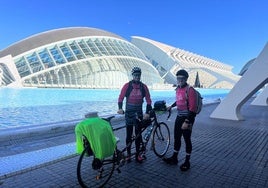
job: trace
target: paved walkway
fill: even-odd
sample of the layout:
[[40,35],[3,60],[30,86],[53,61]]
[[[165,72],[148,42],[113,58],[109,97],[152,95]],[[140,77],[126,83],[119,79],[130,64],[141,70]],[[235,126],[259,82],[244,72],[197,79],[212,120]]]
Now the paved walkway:
[[[216,106],[216,104],[205,106],[202,112],[197,116],[192,136],[193,146],[193,151],[191,161],[191,169],[186,172],[180,172],[179,165],[173,166],[167,165],[154,155],[152,150],[147,153],[147,159],[143,164],[139,164],[132,162],[122,167],[119,175],[116,171],[106,187],[143,187],[147,188],[174,187],[244,187],[261,188],[268,187],[268,107],[252,106],[247,103],[242,109],[242,114],[245,118],[245,121],[233,121],[214,119],[208,117]],[[11,187],[79,187],[76,175],[76,167],[79,155],[69,154],[62,158],[42,164],[26,169],[0,176],[0,187],[6,188]],[[51,135],[26,138],[5,142],[1,140],[0,153],[0,157],[7,157],[15,153],[17,155],[42,149],[54,148],[74,143],[75,139],[73,131],[66,131],[63,133],[55,133],[53,137]],[[167,122],[170,126],[173,142],[173,124],[176,113],[173,113],[171,120]],[[183,162],[185,153],[183,144],[179,157],[179,164]],[[115,133],[124,141],[124,129]],[[37,152],[33,152],[37,159],[41,156]],[[171,146],[167,155],[171,155],[173,146]],[[50,155],[54,155],[54,151],[50,151]]]

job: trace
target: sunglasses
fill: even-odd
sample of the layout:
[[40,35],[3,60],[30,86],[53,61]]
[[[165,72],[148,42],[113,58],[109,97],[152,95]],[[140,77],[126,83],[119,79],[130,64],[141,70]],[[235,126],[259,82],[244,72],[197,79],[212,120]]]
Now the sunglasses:
[[138,73],[134,73],[133,76],[136,77],[140,77],[142,75]]
[[186,78],[184,77],[177,77],[177,81],[186,81]]

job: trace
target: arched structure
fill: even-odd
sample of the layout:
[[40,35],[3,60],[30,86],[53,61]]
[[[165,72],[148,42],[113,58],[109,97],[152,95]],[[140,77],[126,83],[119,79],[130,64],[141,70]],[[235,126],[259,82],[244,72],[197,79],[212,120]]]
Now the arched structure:
[[176,72],[180,69],[186,69],[189,73],[189,78],[188,82],[194,86],[197,74],[199,78],[200,86],[206,88],[223,88],[228,89],[232,88],[235,84],[241,77],[231,72],[232,67],[228,65],[222,63],[181,49],[175,48],[171,46],[142,37],[133,36],[131,42],[141,49],[146,56],[150,61],[155,68],[157,69],[161,76],[165,81],[165,83],[174,84],[176,83]]
[[251,104],[253,105],[264,106],[268,106],[268,84],[266,84],[266,85],[263,89],[262,88],[260,92],[252,102]]
[[[263,106],[267,106],[268,104],[268,84],[266,84],[258,93],[256,96],[256,97],[252,102],[251,104],[254,105]],[[244,65],[239,74],[239,75],[243,76],[246,71],[250,68],[252,64],[254,64],[256,58],[253,58]]]
[[[242,120],[244,119],[240,112],[241,108],[246,101],[251,97],[258,91],[268,83],[268,74],[267,70],[268,60],[268,42],[260,54],[255,60],[254,62],[244,74],[227,96],[217,107],[210,116],[212,118],[226,119],[233,120]],[[267,106],[267,87],[261,94],[261,98],[263,102],[263,104]]]
[[151,64],[139,48],[122,38],[112,33],[98,29],[83,27],[73,27],[54,30],[49,31],[35,35],[18,42],[5,49],[0,52],[0,82],[2,86],[43,87],[78,88],[119,88],[131,78],[130,71],[132,67],[137,66],[141,67],[142,71],[142,81],[148,85],[149,87],[156,83],[162,84],[163,81],[155,68]]
[[239,73],[240,76],[244,76],[243,75],[249,68],[254,62],[256,58],[254,58],[252,59],[245,64]]

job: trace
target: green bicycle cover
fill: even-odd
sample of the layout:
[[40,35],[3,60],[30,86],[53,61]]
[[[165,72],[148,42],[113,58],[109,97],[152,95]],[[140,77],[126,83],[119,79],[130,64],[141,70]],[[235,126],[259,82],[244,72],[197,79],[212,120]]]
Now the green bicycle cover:
[[76,152],[80,154],[81,154],[84,149],[83,144],[82,138],[83,134],[87,138],[89,142],[93,152],[96,158],[101,159],[103,159],[112,155],[113,155],[116,145],[116,139],[113,132],[111,125],[106,121],[98,117],[93,117],[95,118],[89,118],[84,120],[77,124],[75,128],[76,140]]

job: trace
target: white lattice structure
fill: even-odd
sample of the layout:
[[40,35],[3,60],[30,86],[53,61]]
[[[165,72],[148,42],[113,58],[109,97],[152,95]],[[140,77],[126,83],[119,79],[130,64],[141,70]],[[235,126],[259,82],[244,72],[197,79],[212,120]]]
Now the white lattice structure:
[[0,86],[45,87],[76,88],[121,88],[124,83],[131,79],[130,70],[135,66],[141,67],[142,71],[142,81],[150,87],[154,84],[162,84],[163,81],[155,68],[151,64],[139,48],[122,38],[112,33],[98,29],[82,27],[75,27],[73,28],[66,28],[49,31],[32,36],[16,43],[1,51],[0,52]]
[[150,61],[154,67],[158,70],[160,74],[166,83],[172,84],[176,83],[176,79],[175,74],[180,69],[186,69],[189,73],[189,78],[188,82],[192,85],[194,85],[195,80],[197,72],[198,72],[199,77],[202,87],[207,88],[225,88],[229,89],[233,87],[238,80],[241,77],[232,73],[232,67],[230,66],[203,56],[199,55],[177,48],[155,41],[145,38],[141,37],[133,36],[131,42],[141,49]]

